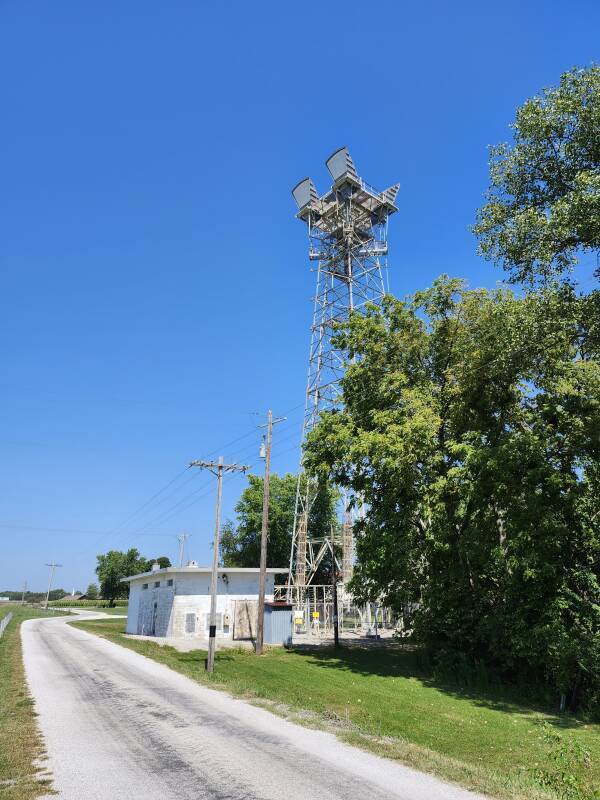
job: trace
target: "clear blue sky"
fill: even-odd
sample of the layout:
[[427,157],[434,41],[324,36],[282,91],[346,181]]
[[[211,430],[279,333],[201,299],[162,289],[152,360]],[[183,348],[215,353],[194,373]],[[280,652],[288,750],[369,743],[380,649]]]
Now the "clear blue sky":
[[[573,65],[586,65],[598,57],[598,2],[430,2],[214,3],[144,0],[96,3],[0,1],[1,148],[0,177],[0,327],[2,362],[0,389],[0,588],[45,588],[47,560],[62,562],[56,585],[83,588],[94,578],[95,553],[136,545],[145,555],[176,555],[175,533],[190,532],[189,555],[207,562],[213,522],[214,480],[200,473],[185,474],[132,518],[128,518],[193,459],[221,453],[229,460],[255,463],[260,434],[253,429],[269,406],[291,418],[277,429],[273,468],[295,470],[306,369],[313,278],[307,262],[305,229],[295,218],[290,188],[310,172],[322,192],[328,184],[324,158],[346,143],[364,179],[381,188],[400,180],[399,212],[390,224],[390,286],[400,296],[426,286],[442,271],[466,277],[472,285],[493,285],[502,275],[477,257],[469,227],[487,184],[486,146],[505,139],[516,107]],[[223,484],[226,517],[240,492],[242,479]]]

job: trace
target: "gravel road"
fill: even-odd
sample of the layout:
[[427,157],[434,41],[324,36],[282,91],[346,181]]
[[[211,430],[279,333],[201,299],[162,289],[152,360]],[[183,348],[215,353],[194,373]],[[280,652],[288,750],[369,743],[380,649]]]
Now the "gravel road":
[[308,730],[218,691],[208,689],[136,653],[67,625],[64,619],[35,619],[22,623],[22,636],[26,671],[47,748],[58,797],[67,800],[314,800],[321,797],[330,800],[474,800],[477,796],[400,765],[347,746],[328,733]]

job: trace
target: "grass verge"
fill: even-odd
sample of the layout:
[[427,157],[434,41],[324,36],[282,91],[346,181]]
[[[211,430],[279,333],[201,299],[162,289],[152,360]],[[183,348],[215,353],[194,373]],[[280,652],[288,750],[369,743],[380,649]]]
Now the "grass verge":
[[[347,742],[482,793],[512,800],[535,800],[541,798],[569,798],[583,800],[595,797],[592,787],[600,785],[600,727],[574,715],[553,715],[519,702],[504,689],[492,689],[476,693],[438,684],[420,671],[415,653],[400,649],[378,650],[357,648],[294,650],[272,649],[258,659],[252,652],[224,650],[218,653],[214,676],[204,673],[205,651],[182,652],[148,641],[124,637],[124,621],[116,620],[81,621],[74,624],[155,660],[199,682],[248,699],[300,724],[332,731]],[[570,776],[579,788],[576,793],[566,794],[556,759],[545,733],[547,725],[560,732],[561,740],[585,747],[590,754],[590,763],[569,764]],[[556,784],[542,788],[538,777],[541,771],[556,778]]]
[[44,753],[43,741],[37,726],[33,701],[30,697],[25,677],[19,628],[22,622],[27,619],[51,615],[40,610],[24,607],[14,606],[7,609],[13,612],[13,617],[0,640],[0,799],[5,800],[29,800],[52,793],[50,779],[39,765]]
[[106,607],[99,606],[83,609],[87,611],[102,612],[111,615],[115,615],[122,616],[126,617],[128,611],[127,607]]

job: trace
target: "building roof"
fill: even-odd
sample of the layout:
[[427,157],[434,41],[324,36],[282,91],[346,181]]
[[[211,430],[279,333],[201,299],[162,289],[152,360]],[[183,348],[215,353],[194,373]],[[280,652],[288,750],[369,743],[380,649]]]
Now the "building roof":
[[[159,575],[174,575],[206,573],[212,573],[212,567],[192,566],[185,567],[167,567],[152,571],[141,573],[127,577],[121,579],[121,582],[131,582],[135,580],[149,578]],[[261,573],[259,568],[218,567],[218,574],[257,574]],[[266,572],[270,574],[288,574],[289,568],[267,568]]]

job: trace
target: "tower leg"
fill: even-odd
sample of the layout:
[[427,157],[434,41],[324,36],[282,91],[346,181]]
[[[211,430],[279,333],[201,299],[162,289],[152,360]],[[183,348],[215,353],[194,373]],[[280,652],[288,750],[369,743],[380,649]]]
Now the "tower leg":
[[306,583],[306,565],[307,543],[308,511],[306,508],[298,517],[298,521],[296,535],[296,552],[295,575],[295,584],[299,587],[305,587]]

